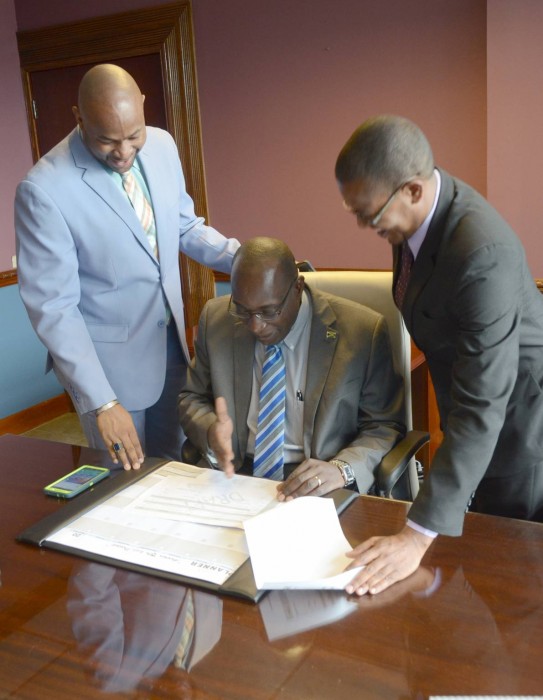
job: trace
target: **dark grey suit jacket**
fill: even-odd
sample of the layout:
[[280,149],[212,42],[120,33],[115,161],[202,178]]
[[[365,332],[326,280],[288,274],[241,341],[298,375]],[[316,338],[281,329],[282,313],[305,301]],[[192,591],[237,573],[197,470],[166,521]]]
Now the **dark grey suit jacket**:
[[[477,510],[526,519],[543,519],[543,301],[528,268],[523,247],[514,232],[484,198],[467,185],[441,171],[442,183],[437,208],[411,273],[402,311],[408,329],[418,347],[425,353],[436,393],[445,439],[435,456],[428,476],[410,512],[410,517],[416,522],[443,534],[458,535],[462,530],[464,512],[475,490]],[[395,249],[395,277],[398,273],[399,254]]]
[[[384,319],[380,314],[351,301],[305,287],[312,300],[312,314],[306,389],[304,401],[304,456],[325,460],[337,457],[353,465],[360,492],[368,491],[374,480],[373,472],[379,462],[405,432],[403,384],[393,367],[389,336]],[[179,407],[182,426],[186,434],[203,454],[208,451],[207,430],[215,420],[213,402],[215,397],[224,396],[234,424],[233,446],[236,469],[240,467],[246,455],[248,436],[247,418],[250,404],[255,340],[245,324],[228,314],[229,297],[218,297],[208,302],[201,315],[195,349],[195,357],[187,375],[187,384],[180,396]]]

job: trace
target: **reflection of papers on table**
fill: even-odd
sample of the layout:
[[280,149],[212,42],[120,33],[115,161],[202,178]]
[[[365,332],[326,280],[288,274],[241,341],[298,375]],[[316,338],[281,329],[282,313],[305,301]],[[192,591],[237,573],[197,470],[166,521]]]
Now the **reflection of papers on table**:
[[276,482],[237,475],[229,479],[221,472],[174,462],[169,462],[76,519],[46,539],[51,542],[125,562],[221,584],[249,558],[242,526],[243,520],[277,504]]
[[359,569],[344,570],[353,561],[344,554],[352,549],[342,531],[333,501],[327,498],[303,497],[279,505],[275,508],[245,521],[244,525],[255,581],[258,589],[343,589]]
[[332,623],[341,619],[355,611],[358,607],[357,603],[348,597],[343,592],[326,590],[286,590],[278,591],[274,590],[270,592],[259,605],[260,611],[269,641],[273,641]]

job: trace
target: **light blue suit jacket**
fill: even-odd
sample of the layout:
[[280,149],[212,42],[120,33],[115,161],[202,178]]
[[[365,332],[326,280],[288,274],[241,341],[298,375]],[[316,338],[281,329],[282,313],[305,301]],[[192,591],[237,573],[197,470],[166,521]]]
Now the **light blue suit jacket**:
[[127,197],[85,145],[76,129],[39,161],[18,186],[15,203],[18,268],[21,295],[34,328],[49,352],[47,370],[53,367],[60,381],[69,392],[79,412],[90,411],[117,397],[127,410],[142,410],[157,401],[163,388],[166,368],[166,300],[172,312],[185,354],[188,359],[178,261],[179,250],[198,261],[221,271],[229,272],[233,255],[239,244],[235,239],[227,239],[195,215],[193,203],[187,192],[176,146],[168,132],[147,126],[147,140],[138,157],[151,195],[155,217],[160,261],[155,258],[139,221]]

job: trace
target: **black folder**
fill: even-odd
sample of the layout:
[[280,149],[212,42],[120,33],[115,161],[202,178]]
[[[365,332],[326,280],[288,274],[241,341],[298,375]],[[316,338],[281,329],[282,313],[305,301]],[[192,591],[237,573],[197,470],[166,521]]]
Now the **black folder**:
[[[147,459],[139,470],[121,471],[114,474],[114,478],[107,479],[95,485],[93,489],[78,496],[73,501],[67,501],[63,507],[28,528],[17,536],[18,541],[56,550],[102,563],[163,578],[197,587],[247,599],[257,602],[267,591],[257,589],[250,560],[249,558],[221,585],[195,578],[156,569],[73,548],[68,546],[48,541],[49,536],[90,510],[167,463],[170,460]],[[358,496],[356,492],[346,489],[339,489],[325,496],[333,499],[339,516]]]

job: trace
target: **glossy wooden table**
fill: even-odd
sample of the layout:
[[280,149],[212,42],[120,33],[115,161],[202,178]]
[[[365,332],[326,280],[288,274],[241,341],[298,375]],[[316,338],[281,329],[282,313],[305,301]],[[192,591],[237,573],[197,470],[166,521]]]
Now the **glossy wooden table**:
[[[181,634],[178,624],[188,589],[178,584],[18,543],[14,536],[63,504],[41,494],[41,487],[68,471],[76,463],[99,462],[98,453],[30,438],[4,436],[0,438],[0,698],[46,700],[99,698],[290,699],[426,698],[434,694],[540,694],[543,688],[543,525],[469,514],[462,538],[438,538],[416,575],[377,597],[352,600],[343,594],[284,592],[267,594],[258,605],[193,589],[196,608],[194,653],[189,672],[171,663]],[[407,505],[362,496],[340,517],[346,536],[353,545],[371,534],[396,532],[404,520]],[[343,607],[342,619],[309,629],[315,618],[335,606]],[[301,606],[313,613],[293,634],[286,633]],[[281,607],[287,618],[271,617],[280,631],[268,635],[271,605]]]

